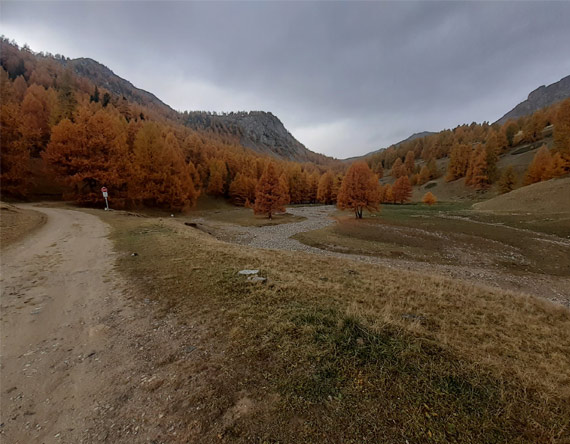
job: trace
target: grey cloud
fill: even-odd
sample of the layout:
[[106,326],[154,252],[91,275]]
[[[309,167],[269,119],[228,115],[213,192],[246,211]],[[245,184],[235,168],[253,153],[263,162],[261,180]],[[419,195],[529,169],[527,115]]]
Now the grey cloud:
[[385,146],[418,131],[440,129],[474,121],[495,120],[521,100],[535,87],[553,82],[570,73],[570,3],[518,2],[463,3],[409,2],[394,3],[238,2],[175,2],[19,3],[2,2],[2,26],[6,35],[31,44],[33,49],[95,58],[136,84],[157,94],[176,109],[263,109],[273,111],[310,149],[345,158]]

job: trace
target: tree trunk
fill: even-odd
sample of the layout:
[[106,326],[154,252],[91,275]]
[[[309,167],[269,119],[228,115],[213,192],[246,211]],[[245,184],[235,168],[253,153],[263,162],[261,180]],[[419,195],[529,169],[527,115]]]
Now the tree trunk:
[[269,217],[270,221],[272,218],[272,214],[273,213],[269,212]]

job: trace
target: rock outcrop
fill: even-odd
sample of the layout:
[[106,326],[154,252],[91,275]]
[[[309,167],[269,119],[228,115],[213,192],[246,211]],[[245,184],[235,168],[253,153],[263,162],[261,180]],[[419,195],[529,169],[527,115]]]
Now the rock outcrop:
[[302,162],[325,163],[331,159],[323,155],[315,153],[307,149],[304,145],[297,141],[278,118],[270,112],[258,111],[236,112],[217,114],[202,112],[183,112],[183,121],[186,126],[199,130],[213,131],[219,134],[226,134],[237,137],[242,145],[262,154],[269,154],[277,158]]
[[530,93],[525,101],[520,103],[514,108],[499,119],[496,123],[503,124],[510,119],[516,119],[523,116],[529,115],[540,109],[551,105],[570,97],[570,75],[563,78],[559,81],[548,86],[542,85]]

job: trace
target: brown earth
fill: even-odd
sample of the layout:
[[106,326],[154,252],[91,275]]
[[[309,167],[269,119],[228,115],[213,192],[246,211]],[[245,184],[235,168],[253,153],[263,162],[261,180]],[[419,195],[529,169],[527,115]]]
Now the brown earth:
[[99,394],[112,383],[121,368],[129,368],[134,364],[125,359],[130,353],[124,341],[118,337],[121,323],[132,315],[123,296],[125,289],[124,281],[113,270],[114,255],[107,236],[109,229],[99,218],[82,212],[51,208],[36,208],[28,205],[9,210],[19,216],[18,236],[13,238],[21,237],[25,227],[47,220],[44,226],[34,232],[28,239],[10,246],[2,252],[1,305],[2,362],[1,367],[1,440],[7,443],[58,442],[81,442],[90,425],[89,419],[100,406]]
[[3,249],[16,242],[31,232],[45,223],[46,219],[45,215],[40,212],[26,209],[19,208],[8,203],[0,202],[0,247]]

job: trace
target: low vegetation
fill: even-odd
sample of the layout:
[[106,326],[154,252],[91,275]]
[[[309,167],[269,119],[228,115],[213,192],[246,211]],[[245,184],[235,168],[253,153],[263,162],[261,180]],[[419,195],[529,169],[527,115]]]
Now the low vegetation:
[[[362,221],[355,221],[338,213],[337,223],[318,230],[296,234],[294,238],[307,245],[341,254],[351,254],[371,261],[391,264],[398,268],[410,268],[418,271],[438,273],[549,298],[565,304],[570,304],[569,280],[570,274],[570,214],[556,214],[546,217],[540,212],[519,214],[473,211],[468,203],[457,204],[440,203],[431,206],[420,204],[404,205],[383,205],[380,212]],[[508,202],[497,202],[497,206],[509,208]],[[495,199],[503,199],[508,194]]]
[[7,203],[0,202],[0,245],[2,249],[20,240],[33,231],[43,225],[46,221],[45,215],[36,211],[21,209]]
[[474,208],[481,211],[490,211],[496,213],[510,213],[542,215],[546,218],[550,218],[555,217],[561,225],[566,223],[569,227],[568,217],[570,217],[570,177],[554,179],[524,187],[486,201],[475,204]]
[[[464,283],[333,258],[248,248],[222,243],[201,232],[168,219],[136,218],[117,213],[103,215],[114,227],[113,237],[120,253],[119,268],[137,284],[139,301],[145,299],[157,304],[156,316],[175,316],[180,333],[173,348],[184,348],[187,335],[200,333],[199,353],[193,357],[166,355],[155,367],[159,379],[149,391],[136,381],[125,384],[124,393],[118,393],[112,419],[119,426],[124,412],[134,408],[131,399],[141,399],[155,410],[167,412],[165,418],[143,417],[139,424],[162,422],[175,425],[162,431],[159,439],[210,442],[230,441],[247,442],[439,442],[478,443],[483,442],[540,443],[565,442],[570,438],[568,426],[570,415],[570,314],[565,308],[512,293],[475,287]],[[236,272],[245,268],[258,268],[268,284],[251,284]]]

